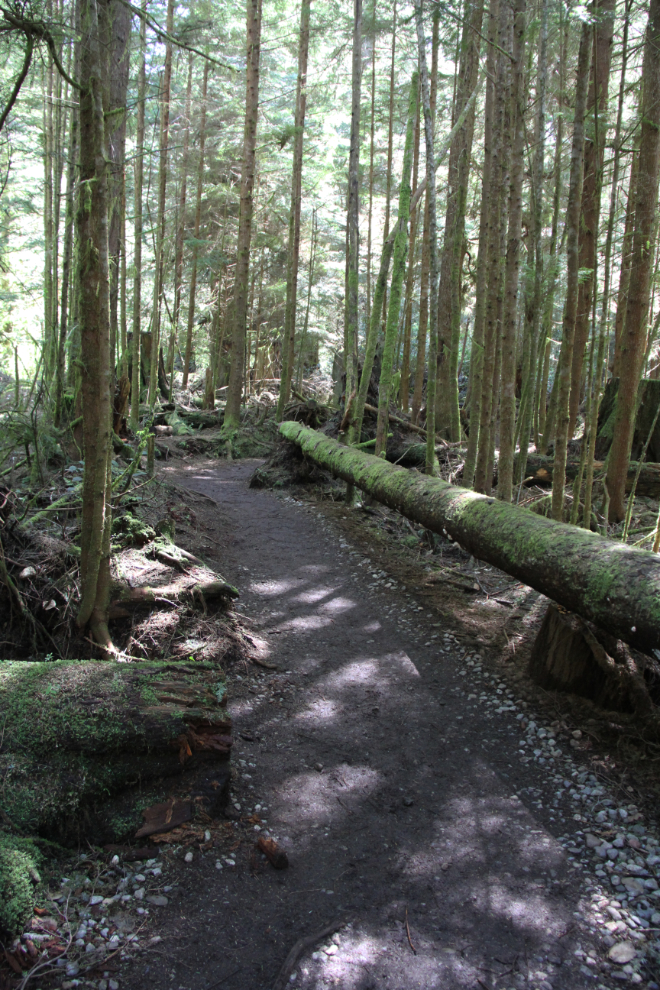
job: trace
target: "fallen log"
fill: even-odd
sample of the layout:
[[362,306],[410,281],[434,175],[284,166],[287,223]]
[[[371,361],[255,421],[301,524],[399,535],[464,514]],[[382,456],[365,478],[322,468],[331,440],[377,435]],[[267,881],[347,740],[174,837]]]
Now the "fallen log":
[[3,713],[3,746],[0,755],[0,774],[4,783],[2,809],[13,830],[75,845],[86,837],[96,843],[124,841],[141,825],[143,807],[167,798],[173,783],[210,796],[203,809],[216,816],[228,800],[229,761],[232,722],[227,714],[225,684],[215,664],[198,662],[193,665],[158,662],[58,661],[54,662],[6,662],[0,666],[0,709]]
[[309,459],[430,530],[450,537],[476,557],[497,567],[622,640],[647,651],[660,649],[660,560],[654,554],[596,536],[586,530],[552,521],[507,503],[399,467],[340,444],[296,423],[286,422],[279,425],[282,436],[299,445]]
[[[552,484],[554,458],[538,455],[528,456],[526,467],[526,478],[539,485],[544,486]],[[656,498],[660,496],[660,463],[647,462],[642,465],[636,489],[636,494]],[[629,465],[626,481],[626,491],[630,493],[638,464],[632,460]],[[572,480],[577,476],[579,469],[579,461],[568,461],[566,467],[566,476],[568,480]],[[594,461],[594,474],[604,471],[605,461]]]

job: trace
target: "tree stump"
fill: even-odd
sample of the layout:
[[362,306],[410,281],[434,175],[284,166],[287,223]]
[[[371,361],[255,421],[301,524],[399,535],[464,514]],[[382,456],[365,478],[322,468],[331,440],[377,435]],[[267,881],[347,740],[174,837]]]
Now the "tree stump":
[[558,605],[550,604],[533,646],[529,663],[529,673],[533,680],[543,688],[568,692],[590,700],[597,706],[606,710],[637,715],[658,725],[657,708],[644,675],[653,672],[656,665],[650,658],[646,661],[639,656],[635,657],[629,647]]

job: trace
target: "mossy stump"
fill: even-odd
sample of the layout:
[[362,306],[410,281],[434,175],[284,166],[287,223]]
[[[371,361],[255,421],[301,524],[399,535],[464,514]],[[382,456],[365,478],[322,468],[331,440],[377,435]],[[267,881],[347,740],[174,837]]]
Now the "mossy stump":
[[221,673],[210,663],[195,663],[190,665],[158,662],[125,663],[96,661],[18,662],[0,662],[0,709],[5,715],[3,748],[0,754],[0,773],[4,781],[3,820],[18,833],[39,835],[69,846],[88,838],[94,845],[131,838],[141,823],[141,809],[168,795],[173,787],[214,795],[210,812],[217,814],[227,802],[231,723],[225,709],[225,685]]

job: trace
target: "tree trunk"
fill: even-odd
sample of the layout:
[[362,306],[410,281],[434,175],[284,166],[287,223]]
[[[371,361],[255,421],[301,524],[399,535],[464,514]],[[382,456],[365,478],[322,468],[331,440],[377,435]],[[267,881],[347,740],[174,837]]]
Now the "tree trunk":
[[660,0],[651,0],[645,44],[642,78],[643,92],[641,134],[635,206],[635,227],[632,240],[631,271],[621,352],[620,375],[612,445],[609,453],[607,483],[610,498],[610,519],[620,521],[625,513],[625,482],[634,428],[637,389],[644,357],[651,275],[656,233],[655,225],[660,161]]
[[140,20],[140,65],[138,77],[138,96],[134,177],[134,247],[133,270],[133,313],[131,350],[132,372],[130,426],[134,433],[138,429],[141,385],[141,307],[143,208],[142,195],[144,168],[145,106],[146,94],[146,8],[147,0],[142,0],[142,16]]
[[[417,243],[418,209],[414,206],[411,212],[411,229],[409,242],[408,267],[404,308],[404,325],[403,350],[401,370],[400,407],[404,412],[408,413],[410,398],[410,367],[413,297],[415,277],[415,258]],[[412,189],[417,187],[421,133],[420,122],[420,107],[418,101],[415,128]]]
[[289,399],[294,366],[297,290],[300,243],[300,226],[303,156],[303,145],[307,90],[307,69],[310,28],[310,12],[311,0],[302,0],[299,41],[294,143],[287,265],[287,280],[284,329],[282,344],[282,368],[276,420],[282,420],[284,408]]
[[520,251],[525,140],[524,99],[525,0],[517,0],[514,13],[513,68],[510,115],[511,121],[511,159],[509,201],[508,241],[506,257],[502,350],[500,426],[500,451],[497,494],[500,499],[510,502],[512,497],[514,440],[516,405],[515,389],[516,365],[516,340],[518,319],[517,302],[520,262]]
[[436,478],[429,478],[347,447],[297,423],[285,422],[279,428],[284,437],[298,444],[307,458],[433,532],[449,536],[475,557],[487,561],[615,636],[647,652],[660,648],[660,562],[655,554],[619,545],[614,554],[612,542],[580,529],[550,520],[510,504],[451,485]]
[[[352,67],[352,96],[350,142],[348,172],[346,278],[344,344],[344,360],[346,372],[345,407],[346,433],[349,443],[353,440],[355,432],[350,408],[355,399],[355,392],[358,386],[358,357],[357,353],[358,339],[359,236],[359,177],[360,119],[362,57],[361,53],[362,35],[362,0],[354,0]],[[346,499],[349,504],[352,500],[352,487],[348,485]]]
[[596,7],[597,21],[594,28],[592,64],[587,105],[588,130],[585,141],[584,158],[584,174],[580,220],[578,267],[583,274],[579,285],[571,379],[568,436],[572,436],[575,430],[581,395],[585,349],[588,341],[595,284],[596,254],[600,208],[605,141],[598,132],[606,120],[612,44],[613,38],[615,0],[602,0]]
[[[174,299],[167,359],[167,368],[170,386],[169,395],[171,401],[174,382],[174,359],[178,338],[178,328],[183,287],[183,260],[186,219],[187,178],[189,159],[189,145],[192,85],[193,55],[189,53],[188,75],[183,128],[183,140],[178,211],[178,222],[176,234],[174,270]],[[205,72],[209,62],[205,60]]]
[[496,47],[499,12],[499,0],[490,0],[488,30],[486,98],[484,116],[484,141],[479,240],[475,297],[475,307],[470,367],[471,386],[470,425],[463,480],[466,487],[472,487],[476,468],[482,407],[482,393],[484,377],[485,302],[487,279],[487,256],[489,236],[489,200],[491,181],[491,165],[495,95]]
[[[417,423],[422,405],[429,317],[429,286],[430,264],[429,239],[429,200],[427,191],[425,196],[420,285],[420,300],[419,307],[416,364],[411,416],[412,422]],[[430,109],[432,117],[435,117],[439,39],[439,13],[433,19],[431,80],[430,89]]]
[[201,214],[205,161],[205,148],[209,63],[206,59],[204,67],[200,129],[200,143],[197,182],[193,253],[192,260],[185,348],[182,387],[186,388],[188,384],[189,372],[192,350],[192,335],[194,323],[198,256],[198,246],[201,224]]
[[110,459],[112,454],[109,283],[107,150],[105,142],[102,71],[97,0],[82,0],[82,26],[80,72],[82,90],[79,103],[80,137],[80,177],[83,190],[77,210],[77,232],[79,248],[78,268],[81,332],[83,443],[84,463],[80,574],[81,591],[77,622],[80,629],[90,625],[92,636],[103,648],[111,645],[107,625],[110,573],[111,488]]
[[[415,14],[422,102],[425,127],[427,200],[428,207],[429,259],[429,354],[427,392],[427,440],[426,473],[430,475],[435,474],[437,459],[435,453],[435,437],[434,433],[435,415],[437,350],[437,305],[439,272],[438,267],[436,198],[434,132],[435,101],[432,101],[426,58],[426,43],[421,0],[417,0],[415,7]],[[434,46],[436,64],[432,66],[432,81],[437,78],[437,46]],[[434,28],[438,19],[437,13],[434,17]]]
[[110,292],[110,358],[113,371],[115,366],[118,331],[119,266],[121,248],[122,210],[126,129],[126,102],[128,85],[130,54],[131,10],[119,0],[101,0],[98,5],[101,36],[104,41],[102,49],[104,77],[104,103],[106,134],[109,156],[108,185],[108,241]]
[[247,47],[246,102],[240,199],[235,278],[231,366],[225,413],[225,427],[233,429],[239,426],[243,381],[248,298],[250,254],[253,208],[253,194],[256,165],[256,140],[258,117],[261,26],[262,20],[262,0],[248,0],[247,11]]
[[[167,186],[170,100],[172,65],[172,44],[169,40],[166,45],[165,60],[161,95],[158,186],[158,211],[156,221],[156,242],[154,264],[154,286],[152,320],[151,370],[149,380],[148,402],[152,410],[155,404],[158,387],[158,357],[160,350],[160,322],[161,300],[163,292],[163,280],[166,216],[166,190]],[[167,34],[172,37],[173,27],[174,0],[168,0],[167,13]]]
[[408,242],[408,217],[410,209],[411,188],[410,188],[415,124],[418,100],[418,75],[414,73],[411,82],[409,108],[404,152],[402,178],[400,189],[398,215],[403,221],[397,225],[394,248],[393,270],[379,386],[379,398],[375,454],[380,457],[386,446],[389,404],[391,388],[394,353],[397,333]]
[[564,474],[567,455],[569,416],[570,380],[579,282],[578,251],[579,222],[583,175],[584,123],[589,75],[589,67],[591,48],[590,26],[586,21],[582,27],[578,59],[570,175],[566,220],[567,286],[562,329],[562,349],[563,353],[558,370],[559,380],[557,393],[555,456],[552,497],[552,511],[554,520],[561,520],[564,500]]
[[[444,237],[441,259],[438,324],[440,342],[438,348],[439,386],[439,400],[436,415],[436,432],[455,442],[460,440],[460,428],[458,382],[458,360],[460,341],[460,319],[461,315],[460,276],[464,252],[466,210],[475,116],[473,108],[451,145],[448,172],[448,187]],[[461,52],[454,113],[458,117],[472,93],[477,81],[479,66],[481,28],[483,17],[483,0],[472,0],[467,6],[460,48]]]

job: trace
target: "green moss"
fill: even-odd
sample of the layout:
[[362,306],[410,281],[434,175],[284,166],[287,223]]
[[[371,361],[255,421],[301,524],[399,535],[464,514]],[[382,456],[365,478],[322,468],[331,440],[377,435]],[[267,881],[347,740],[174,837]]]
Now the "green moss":
[[38,869],[42,861],[42,855],[31,840],[0,833],[0,933],[10,937],[17,934],[33,912],[35,888],[40,881]]

